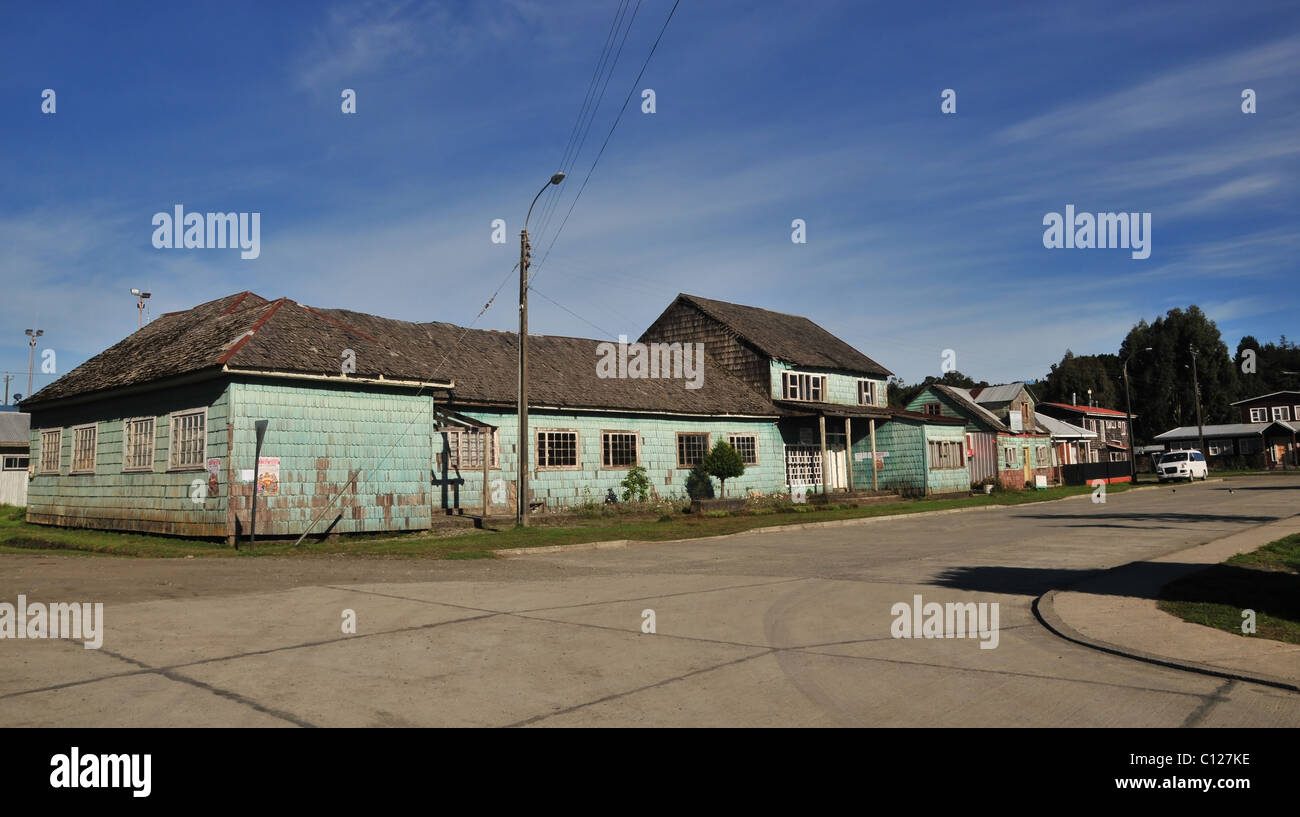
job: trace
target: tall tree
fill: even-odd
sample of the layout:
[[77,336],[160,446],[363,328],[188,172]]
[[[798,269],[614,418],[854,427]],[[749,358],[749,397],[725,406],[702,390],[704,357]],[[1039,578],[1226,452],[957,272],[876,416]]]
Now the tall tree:
[[1123,389],[1121,379],[1121,361],[1117,356],[1109,354],[1076,356],[1068,348],[1061,361],[1052,365],[1051,370],[1044,380],[1037,387],[1036,394],[1040,402],[1056,402],[1087,405],[1090,398],[1094,406],[1123,409]]
[[1239,398],[1238,368],[1215,324],[1196,305],[1185,310],[1175,308],[1151,324],[1141,321],[1132,329],[1121,345],[1119,357],[1128,361],[1137,439],[1148,441],[1155,435],[1179,426],[1195,426],[1197,402],[1193,387],[1193,349],[1199,383],[1203,423],[1207,425],[1235,421],[1231,403]]

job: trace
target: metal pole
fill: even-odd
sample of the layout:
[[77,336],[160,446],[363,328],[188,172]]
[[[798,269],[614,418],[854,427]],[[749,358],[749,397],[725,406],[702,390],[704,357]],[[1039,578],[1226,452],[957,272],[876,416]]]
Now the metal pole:
[[1123,362],[1123,375],[1125,391],[1128,442],[1130,473],[1130,484],[1136,483],[1135,442],[1133,430],[1129,379],[1127,371],[1127,357]]
[[1199,443],[1199,449],[1203,456],[1205,456],[1205,444],[1203,430],[1201,403],[1201,396],[1199,388],[1197,365],[1197,353],[1195,348],[1189,344],[1189,350],[1191,353],[1193,365],[1194,387]]
[[36,337],[32,336],[29,341],[30,352],[29,353],[29,370],[27,384],[27,395],[30,399],[32,392],[32,384],[34,361],[34,350],[36,343]]

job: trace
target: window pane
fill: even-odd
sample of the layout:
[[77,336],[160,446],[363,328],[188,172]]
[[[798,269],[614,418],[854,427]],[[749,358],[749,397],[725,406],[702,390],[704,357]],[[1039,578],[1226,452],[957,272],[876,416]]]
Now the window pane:
[[636,433],[611,432],[602,434],[602,464],[607,467],[629,467],[637,465],[637,437]]
[[752,465],[757,464],[756,435],[729,435],[729,442],[741,455],[743,462],[747,465]]
[[701,433],[683,433],[678,435],[678,467],[694,467],[702,462],[708,447],[708,435]]

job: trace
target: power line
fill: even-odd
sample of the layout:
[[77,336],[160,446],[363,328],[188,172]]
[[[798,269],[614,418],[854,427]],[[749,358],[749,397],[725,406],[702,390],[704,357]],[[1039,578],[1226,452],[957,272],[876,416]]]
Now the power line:
[[572,316],[601,332],[605,337],[616,338],[615,334],[603,328],[566,307],[533,287],[529,287],[530,291],[538,295],[566,312]]
[[[634,9],[626,27],[623,31],[622,39],[607,72],[598,97],[594,97],[595,103],[590,109],[591,113],[581,138],[571,156],[568,157],[569,167],[561,166],[560,170],[569,173],[580,155],[605,95],[611,78],[618,63],[632,26],[641,4],[642,0],[637,0],[637,4]],[[544,207],[542,224],[538,231],[538,237],[542,236],[549,226],[558,202],[558,197],[550,201]],[[627,0],[623,0],[625,9]]]
[[556,241],[566,225],[591,176],[594,171],[638,86],[649,62],[656,51],[666,30],[681,0],[676,0],[667,17],[648,55],[630,88],[625,100],[587,174],[568,211],[548,246],[547,250],[530,279],[538,275]]

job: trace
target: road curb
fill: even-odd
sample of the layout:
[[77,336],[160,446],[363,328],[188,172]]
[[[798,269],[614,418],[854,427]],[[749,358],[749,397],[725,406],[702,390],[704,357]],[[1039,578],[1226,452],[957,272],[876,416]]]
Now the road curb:
[[[754,528],[732,533],[713,534],[670,540],[637,540],[623,539],[562,545],[502,549],[493,552],[497,557],[508,558],[532,555],[550,555],[561,553],[625,548],[631,545],[669,544],[744,534],[768,534],[821,528],[849,526],[896,520],[903,518],[921,518],[971,512],[985,512],[1020,508],[1090,498],[1092,494],[1082,493],[1077,495],[1055,499],[1004,505],[996,505],[891,514],[863,518],[802,523]],[[1133,492],[1167,487],[1163,485],[1142,485],[1124,490],[1125,494]],[[1207,482],[1223,482],[1222,477]]]

